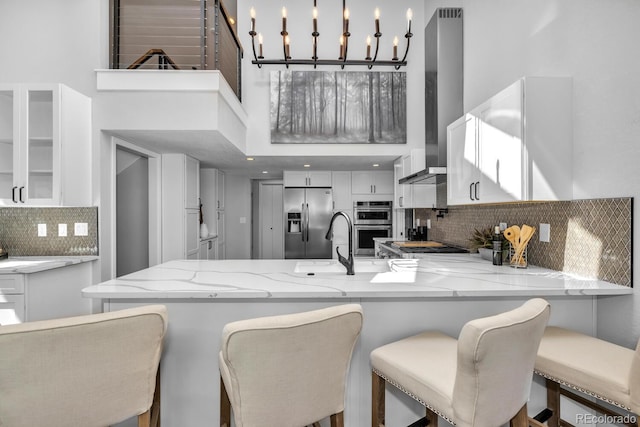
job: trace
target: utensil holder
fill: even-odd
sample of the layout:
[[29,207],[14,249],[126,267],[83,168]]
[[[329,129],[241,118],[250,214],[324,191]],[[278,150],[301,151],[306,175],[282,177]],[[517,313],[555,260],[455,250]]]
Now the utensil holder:
[[526,246],[522,249],[518,251],[516,249],[511,243],[509,246],[509,263],[511,267],[518,268],[527,268],[528,264],[527,255],[527,248]]

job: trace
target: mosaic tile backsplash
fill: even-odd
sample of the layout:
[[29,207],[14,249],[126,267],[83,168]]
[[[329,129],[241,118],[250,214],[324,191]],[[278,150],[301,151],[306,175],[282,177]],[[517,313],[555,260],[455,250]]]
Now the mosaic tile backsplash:
[[[24,207],[18,208],[9,207],[0,209],[0,245],[12,256],[65,256],[98,255],[98,207]],[[88,223],[88,236],[74,236],[74,223]],[[58,224],[67,224],[67,237],[58,237]],[[38,224],[46,224],[47,237],[38,237]]]
[[[428,209],[416,209],[413,215],[424,223],[426,219],[431,219],[432,227],[429,235],[430,239],[470,248],[469,240],[474,230],[497,225],[501,222],[506,222],[508,226],[528,224],[535,227],[536,231],[527,248],[528,260],[530,264],[587,277],[595,278],[625,286],[632,286],[632,198],[603,199],[545,202],[510,203],[474,206],[464,206],[450,207],[443,218],[437,218],[435,213]],[[550,242],[539,242],[539,228],[541,223],[550,224]]]

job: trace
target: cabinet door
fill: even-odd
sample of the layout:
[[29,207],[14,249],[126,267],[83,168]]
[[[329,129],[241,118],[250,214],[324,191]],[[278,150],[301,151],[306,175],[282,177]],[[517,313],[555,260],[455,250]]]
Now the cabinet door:
[[353,207],[351,188],[351,172],[347,171],[336,171],[332,173],[332,185],[331,185],[333,192],[334,211],[344,211],[351,212]]
[[219,170],[217,172],[217,210],[225,210],[225,173]]
[[17,170],[19,163],[20,150],[19,137],[19,92],[14,86],[0,86],[0,204],[9,205],[17,203]]
[[374,194],[393,194],[393,171],[378,171],[373,173],[374,181]]
[[[400,185],[402,196],[403,207],[409,208],[413,208],[413,190],[412,192],[413,185],[409,184]],[[406,177],[412,173],[412,160],[410,155],[402,157],[402,177]]]
[[478,134],[480,184],[479,201],[483,203],[492,203],[523,200],[524,191],[523,184],[523,154],[524,150],[522,135],[522,90],[521,81],[518,82],[493,97],[486,103],[486,107],[480,112]]
[[476,185],[479,181],[477,166],[477,142],[476,119],[473,115],[467,114],[448,126],[447,131],[447,201],[449,205],[464,204],[474,203],[476,200]]
[[189,156],[185,156],[185,188],[184,192],[185,196],[185,208],[190,209],[199,209],[199,161]]
[[399,184],[399,180],[403,177],[403,158],[397,158],[394,163],[394,203],[393,207],[396,209],[400,208],[404,208],[404,196],[403,191],[404,189],[404,185]]
[[283,174],[284,187],[304,187],[308,186],[308,175],[307,171],[284,171]]
[[217,221],[216,214],[218,201],[217,190],[217,170],[210,168],[202,168],[200,171],[200,197],[202,205],[203,217],[203,221],[207,224],[210,234],[217,235],[216,225]]
[[59,204],[61,195],[60,184],[60,169],[59,111],[60,99],[58,90],[48,89],[35,88],[25,88],[24,95],[25,103],[23,111],[23,131],[25,132],[24,145],[22,153],[23,180],[19,186],[21,194],[21,201],[32,204],[43,205]]
[[0,294],[0,326],[14,324],[22,323],[26,321],[25,316],[25,302],[24,295],[6,295]]
[[332,187],[332,177],[330,171],[308,171],[308,186],[315,187]]
[[372,172],[366,171],[353,171],[352,174],[351,185],[352,183],[352,194],[373,194],[374,178]]
[[200,249],[199,226],[199,211],[195,209],[184,209],[185,233],[185,256],[189,259],[197,259]]

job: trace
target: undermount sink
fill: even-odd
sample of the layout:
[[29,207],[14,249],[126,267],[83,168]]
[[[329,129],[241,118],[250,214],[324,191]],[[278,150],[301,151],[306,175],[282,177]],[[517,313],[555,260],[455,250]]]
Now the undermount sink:
[[[297,261],[294,271],[296,273],[346,273],[346,268],[336,260],[328,260],[324,261]],[[387,260],[356,260],[354,263],[354,270],[355,274],[360,273],[377,273],[391,271]]]

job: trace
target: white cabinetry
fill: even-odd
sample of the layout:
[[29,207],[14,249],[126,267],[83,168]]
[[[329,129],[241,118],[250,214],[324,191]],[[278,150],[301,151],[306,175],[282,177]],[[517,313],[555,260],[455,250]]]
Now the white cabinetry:
[[90,181],[91,99],[61,84],[21,84],[17,85],[0,85],[0,204],[13,206],[32,205],[85,205],[91,202]]
[[424,149],[413,149],[410,154],[397,159],[394,164],[395,180],[394,178],[395,198],[395,207],[400,208],[433,208],[436,204],[436,184],[399,184],[398,180],[421,170],[425,169],[426,160]]
[[90,299],[82,297],[81,290],[91,283],[91,273],[92,263],[88,262],[27,274],[0,274],[0,325],[14,324],[24,322],[50,319],[88,314],[92,313],[92,304]]
[[332,183],[331,171],[283,171],[283,177],[284,187],[331,187]]
[[519,80],[453,123],[448,128],[447,150],[448,180],[448,204],[495,203],[513,201],[552,200],[567,200],[572,198],[572,82],[570,78],[527,77]]
[[163,262],[175,259],[198,259],[200,246],[199,225],[199,162],[191,157],[181,154],[163,154],[162,159],[162,256]]
[[393,171],[354,171],[352,174],[352,194],[381,194],[393,196],[394,188],[393,175]]
[[351,190],[351,172],[347,171],[334,171],[332,174],[332,184],[331,184],[333,196],[334,212],[339,211],[344,211],[351,212],[353,208],[353,200]]
[[200,245],[199,260],[214,260],[218,259],[217,252],[218,251],[217,238],[213,237],[201,240]]

